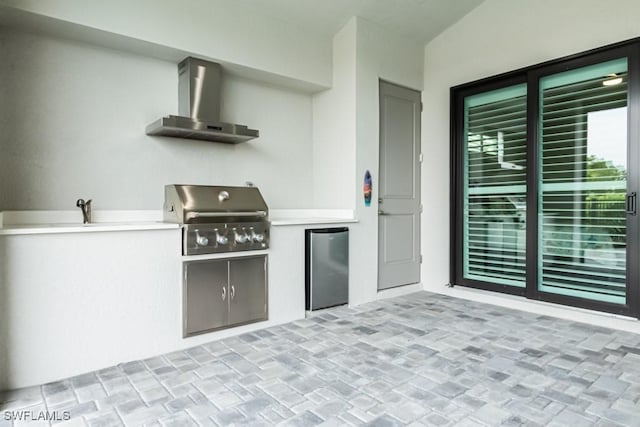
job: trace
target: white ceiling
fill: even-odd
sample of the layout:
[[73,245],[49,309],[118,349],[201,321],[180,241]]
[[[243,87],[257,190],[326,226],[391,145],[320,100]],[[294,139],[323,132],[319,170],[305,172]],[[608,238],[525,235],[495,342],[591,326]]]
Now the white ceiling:
[[456,22],[485,0],[234,0],[235,4],[250,8],[253,13],[279,19],[290,24],[298,25],[309,31],[328,36],[332,36],[343,27],[352,16],[358,16],[378,24],[414,40],[422,44],[426,44],[449,26]]

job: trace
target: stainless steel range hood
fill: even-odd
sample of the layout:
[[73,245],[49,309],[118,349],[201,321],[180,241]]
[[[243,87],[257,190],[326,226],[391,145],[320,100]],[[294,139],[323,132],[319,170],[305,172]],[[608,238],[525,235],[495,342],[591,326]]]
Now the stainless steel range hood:
[[220,64],[189,57],[178,64],[179,80],[179,116],[170,115],[163,117],[147,126],[146,131],[147,135],[165,136],[228,143],[237,143],[247,141],[258,137],[260,132],[242,125],[221,122],[219,119],[220,111],[221,76],[222,72]]

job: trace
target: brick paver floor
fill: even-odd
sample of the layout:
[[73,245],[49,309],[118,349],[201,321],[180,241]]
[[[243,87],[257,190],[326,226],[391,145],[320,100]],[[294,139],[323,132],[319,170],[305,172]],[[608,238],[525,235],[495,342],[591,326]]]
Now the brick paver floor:
[[23,424],[7,419],[7,411],[53,412],[70,419],[59,424],[69,426],[204,425],[232,425],[339,426],[348,425],[397,426],[401,425],[454,426],[640,426],[640,335],[624,332],[423,292],[349,308],[339,307],[315,313],[307,319],[269,328],[149,359],[128,363],[41,386],[7,392],[0,399],[0,427]]

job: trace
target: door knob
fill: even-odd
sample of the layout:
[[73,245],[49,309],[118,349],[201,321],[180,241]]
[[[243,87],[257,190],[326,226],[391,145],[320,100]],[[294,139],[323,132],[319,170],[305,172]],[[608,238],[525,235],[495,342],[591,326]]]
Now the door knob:
[[382,210],[378,210],[378,215],[384,216],[385,215],[389,215],[386,213]]

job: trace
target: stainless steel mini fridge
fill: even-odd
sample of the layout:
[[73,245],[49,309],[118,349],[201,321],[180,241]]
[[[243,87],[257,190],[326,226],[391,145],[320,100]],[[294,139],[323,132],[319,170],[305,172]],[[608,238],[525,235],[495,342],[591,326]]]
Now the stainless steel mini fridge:
[[348,303],[348,247],[348,227],[335,228],[309,229],[305,230],[305,247],[306,261],[305,265],[306,291],[306,310],[315,310]]

